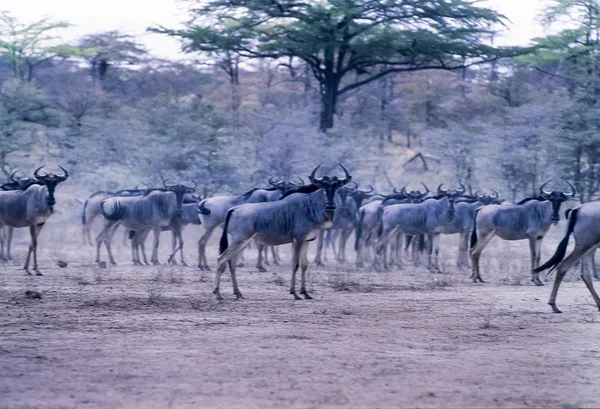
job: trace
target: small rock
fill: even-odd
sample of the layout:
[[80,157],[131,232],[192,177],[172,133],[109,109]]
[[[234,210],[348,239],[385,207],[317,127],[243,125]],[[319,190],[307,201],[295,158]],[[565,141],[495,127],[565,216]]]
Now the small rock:
[[25,293],[25,297],[31,299],[40,299],[42,298],[42,294],[36,291],[28,290]]
[[66,268],[68,265],[68,263],[64,261],[60,260],[57,263],[60,268]]

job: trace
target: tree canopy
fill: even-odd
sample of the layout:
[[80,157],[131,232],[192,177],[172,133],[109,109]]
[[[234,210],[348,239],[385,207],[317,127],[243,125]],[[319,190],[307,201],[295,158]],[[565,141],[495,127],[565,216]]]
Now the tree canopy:
[[184,50],[190,52],[204,52],[217,58],[224,53],[235,53],[244,58],[300,59],[310,66],[314,78],[318,81],[321,98],[320,129],[324,131],[333,127],[338,97],[352,90],[392,73],[436,69],[455,69],[524,53],[529,50],[512,47],[494,47],[486,43],[495,26],[504,25],[505,17],[490,9],[477,6],[475,1],[463,0],[434,0],[425,2],[416,0],[321,0],[307,1],[285,0],[214,0],[210,1],[191,1],[198,6],[191,8],[192,17],[184,29],[174,30],[158,26],[150,30],[182,38]]

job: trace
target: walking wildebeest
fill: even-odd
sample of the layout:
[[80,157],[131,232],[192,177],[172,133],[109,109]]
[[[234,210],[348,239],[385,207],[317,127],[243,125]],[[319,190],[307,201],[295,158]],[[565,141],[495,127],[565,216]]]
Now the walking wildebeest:
[[[288,192],[288,196],[274,202],[244,204],[231,208],[227,213],[222,236],[220,242],[220,253],[218,261],[214,293],[221,301],[220,280],[228,262],[235,296],[238,299],[243,297],[237,285],[236,271],[236,259],[239,252],[253,239],[265,245],[279,245],[293,243],[292,275],[290,293],[296,299],[300,299],[295,290],[296,274],[299,267],[301,268],[301,293],[307,300],[312,298],[306,290],[306,270],[308,265],[307,254],[308,242],[315,239],[322,228],[332,222],[335,206],[334,197],[336,190],[350,182],[351,177],[346,169],[340,164],[346,175],[341,181],[337,176],[324,176],[320,178],[314,175],[321,165],[314,169],[309,177],[311,185],[298,188],[296,193]],[[228,241],[228,232],[231,233],[231,246]]]
[[30,257],[33,253],[33,268],[36,275],[42,275],[38,268],[37,255],[38,236],[46,221],[53,212],[56,201],[54,195],[55,189],[58,184],[67,180],[69,174],[63,167],[59,165],[64,175],[57,175],[53,173],[44,173],[43,175],[39,173],[43,166],[37,168],[34,172],[34,176],[39,184],[35,183],[30,185],[23,190],[4,191],[0,191],[0,225],[13,228],[29,227],[31,238],[31,243],[25,263],[24,268],[27,273],[31,275],[29,268]]
[[[537,275],[542,271],[550,268],[550,272],[556,268],[556,274],[554,284],[548,304],[552,307],[553,312],[558,313],[562,312],[556,307],[556,299],[559,287],[567,271],[585,256],[596,249],[600,244],[600,202],[590,202],[579,205],[570,212],[568,226],[566,233],[563,239],[559,244],[554,255],[544,264],[534,269],[533,273]],[[600,299],[595,291],[590,269],[582,269],[582,278],[593,298],[598,308],[600,309]],[[569,239],[572,234],[575,240],[575,245],[570,255],[565,258]]]
[[471,236],[470,250],[472,266],[472,273],[470,278],[475,282],[484,282],[480,274],[479,261],[481,253],[493,236],[497,235],[504,240],[529,240],[531,257],[532,282],[539,287],[543,285],[539,278],[539,274],[535,273],[535,269],[540,263],[542,240],[552,224],[557,224],[561,218],[559,212],[561,204],[574,196],[575,192],[574,186],[567,181],[572,191],[568,193],[557,191],[548,192],[543,189],[551,180],[551,178],[541,185],[539,196],[525,199],[515,205],[490,205],[476,210],[475,221]]

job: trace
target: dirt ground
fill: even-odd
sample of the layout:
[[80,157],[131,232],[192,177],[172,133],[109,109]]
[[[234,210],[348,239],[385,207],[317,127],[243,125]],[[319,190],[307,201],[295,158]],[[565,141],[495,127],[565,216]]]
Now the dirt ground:
[[[482,273],[487,284],[471,284],[466,273],[453,268],[457,237],[442,238],[445,274],[435,275],[420,267],[382,272],[329,262],[326,267],[310,266],[309,280],[314,300],[294,301],[288,293],[290,270],[287,248],[282,249],[283,266],[270,268],[268,273],[258,273],[251,266],[256,250],[247,251],[247,266],[238,270],[240,287],[246,300],[234,302],[228,277],[222,283],[223,302],[217,302],[211,294],[213,273],[182,266],[131,267],[128,247],[116,252],[119,266],[102,269],[94,264],[93,248],[80,246],[79,229],[54,222],[42,234],[40,260],[44,277],[25,276],[20,268],[28,239],[22,231],[16,240],[15,262],[0,266],[0,408],[264,408],[537,407],[569,408],[600,407],[600,315],[583,283],[572,274],[559,293],[558,304],[564,314],[553,314],[547,303],[551,285],[536,288],[528,282],[527,243],[493,241],[483,255]],[[188,229],[188,261],[196,263],[194,244],[200,230]],[[547,259],[563,230],[562,224],[543,250]],[[68,268],[58,268],[57,260],[69,262]],[[163,262],[167,253],[167,247],[160,249]],[[213,262],[217,255],[214,247],[210,250]]]

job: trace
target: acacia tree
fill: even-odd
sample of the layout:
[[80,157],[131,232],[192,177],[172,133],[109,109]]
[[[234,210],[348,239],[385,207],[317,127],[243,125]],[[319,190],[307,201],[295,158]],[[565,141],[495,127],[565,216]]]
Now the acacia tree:
[[70,26],[65,22],[56,22],[45,19],[29,24],[20,23],[17,19],[7,12],[0,12],[0,52],[11,64],[14,76],[21,80],[31,81],[34,76],[34,68],[40,64],[58,56],[69,56],[78,54],[79,50],[74,47],[56,42],[57,38],[54,34],[56,30]]
[[320,129],[325,131],[333,127],[338,98],[348,92],[392,73],[433,69],[456,69],[522,53],[525,49],[492,47],[484,42],[489,38],[491,25],[503,24],[504,17],[495,11],[477,6],[470,0],[432,0],[427,2],[416,0],[324,0],[316,1],[276,0],[214,0],[208,1],[190,0],[199,6],[191,9],[192,19],[183,30],[175,30],[159,27],[152,30],[184,39],[185,50],[211,52],[223,51],[234,52],[245,58],[297,58],[308,64],[319,86],[321,100]]

